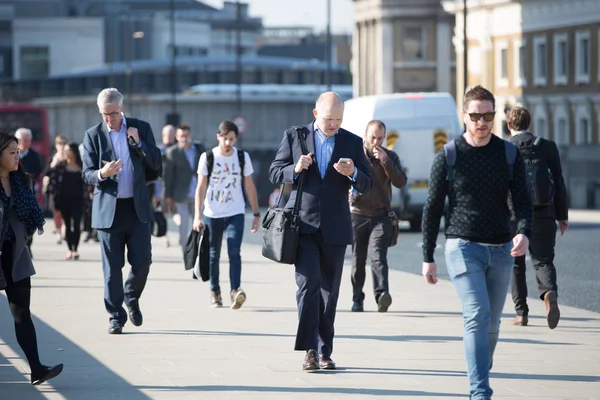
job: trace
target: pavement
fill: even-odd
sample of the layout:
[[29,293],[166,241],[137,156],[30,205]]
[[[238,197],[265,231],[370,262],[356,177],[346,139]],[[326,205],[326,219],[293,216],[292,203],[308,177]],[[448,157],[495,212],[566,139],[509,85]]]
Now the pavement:
[[[308,373],[301,371],[302,353],[293,351],[297,318],[293,267],[274,263],[262,258],[255,237],[243,244],[243,286],[249,298],[241,310],[214,309],[209,306],[209,288],[207,283],[191,279],[191,273],[183,269],[181,251],[178,247],[166,248],[162,239],[153,238],[154,261],[147,286],[140,303],[144,316],[144,325],[136,328],[129,322],[120,336],[107,334],[108,318],[103,305],[103,284],[98,244],[81,244],[79,261],[63,261],[66,245],[57,245],[49,232],[34,239],[35,264],[38,273],[32,280],[32,312],[37,330],[42,361],[47,364],[65,363],[63,375],[36,388],[29,384],[29,369],[16,342],[8,306],[0,306],[0,395],[0,400],[77,399],[309,399],[323,397],[330,399],[469,399],[462,342],[462,321],[458,299],[451,284],[443,279],[435,286],[426,285],[419,275],[395,270],[390,270],[390,290],[394,301],[388,313],[378,313],[369,290],[371,282],[367,277],[365,313],[351,313],[350,265],[345,266],[337,317],[334,358],[339,370]],[[562,318],[556,330],[547,329],[542,301],[531,302],[530,327],[515,327],[509,324],[514,315],[509,298],[506,304],[491,380],[495,400],[538,399],[600,399],[600,314],[565,306],[561,307]],[[228,288],[227,256],[224,246],[222,261],[222,288]]]

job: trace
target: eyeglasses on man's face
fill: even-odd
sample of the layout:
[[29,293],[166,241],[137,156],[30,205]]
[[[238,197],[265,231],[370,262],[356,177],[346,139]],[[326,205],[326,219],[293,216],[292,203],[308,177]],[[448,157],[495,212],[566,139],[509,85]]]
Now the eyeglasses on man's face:
[[470,113],[468,114],[472,122],[476,122],[480,120],[483,116],[484,121],[486,122],[490,122],[494,120],[495,116],[495,112],[488,112],[486,113]]
[[120,111],[113,111],[115,112],[106,113],[102,113],[100,114],[104,116],[105,117],[115,117],[119,115],[120,115]]

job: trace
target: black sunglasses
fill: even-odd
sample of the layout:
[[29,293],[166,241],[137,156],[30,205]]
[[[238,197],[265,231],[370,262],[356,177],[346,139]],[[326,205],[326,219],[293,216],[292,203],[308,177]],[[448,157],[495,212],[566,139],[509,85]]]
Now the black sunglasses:
[[470,118],[471,121],[476,122],[480,120],[482,116],[485,122],[490,122],[494,120],[495,116],[495,112],[488,112],[486,113],[470,113],[468,114]]

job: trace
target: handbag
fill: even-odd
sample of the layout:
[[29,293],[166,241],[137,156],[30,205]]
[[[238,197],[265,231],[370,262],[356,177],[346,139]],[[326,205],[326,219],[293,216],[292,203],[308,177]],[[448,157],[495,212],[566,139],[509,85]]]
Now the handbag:
[[[302,171],[299,175],[295,201],[293,209],[285,209],[280,206],[282,195],[280,195],[276,205],[270,207],[263,218],[262,225],[264,232],[263,236],[262,255],[267,258],[273,261],[284,264],[294,264],[296,261],[296,256],[299,238],[300,219],[299,215],[303,190],[303,182],[306,171]],[[294,126],[300,142],[303,156],[308,154],[305,139],[305,128]],[[283,193],[284,188],[284,184],[281,184],[280,193]]]
[[[396,245],[398,240],[399,232],[399,222],[395,212],[392,211],[386,203],[386,212],[390,221],[391,225],[391,229],[390,240],[388,247],[392,247]],[[378,192],[381,199],[385,199],[387,196],[383,191],[383,186],[380,182],[379,179],[375,173],[370,174],[377,180],[377,184],[374,183],[377,187]]]

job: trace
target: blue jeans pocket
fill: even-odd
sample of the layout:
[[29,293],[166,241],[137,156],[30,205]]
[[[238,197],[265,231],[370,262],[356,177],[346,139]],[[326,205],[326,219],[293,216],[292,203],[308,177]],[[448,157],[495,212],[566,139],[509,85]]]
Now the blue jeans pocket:
[[445,245],[445,257],[448,276],[452,279],[467,272],[467,264],[465,258],[465,254],[468,250],[471,244],[469,241],[462,239],[447,239]]

